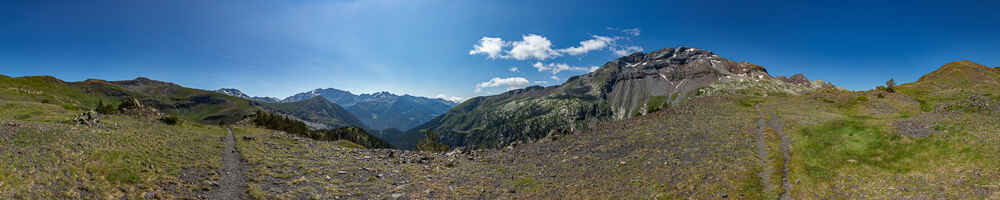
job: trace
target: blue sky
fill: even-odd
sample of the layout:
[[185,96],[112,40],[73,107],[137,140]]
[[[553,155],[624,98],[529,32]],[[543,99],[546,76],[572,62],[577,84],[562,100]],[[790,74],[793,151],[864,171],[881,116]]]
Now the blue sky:
[[[854,90],[869,89],[891,77],[900,82],[910,82],[950,61],[965,59],[991,66],[1000,65],[1000,3],[996,1],[938,1],[916,2],[836,1],[825,2],[727,1],[463,1],[426,0],[422,1],[332,1],[310,0],[269,1],[212,1],[190,0],[164,1],[19,1],[0,3],[0,74],[12,76],[52,75],[65,80],[76,81],[91,78],[119,80],[143,76],[201,89],[238,88],[251,95],[284,97],[317,88],[337,88],[359,93],[386,91],[423,96],[467,97],[494,94],[529,84],[555,85],[617,57],[615,51],[644,50],[688,46],[710,50],[724,57],[765,66],[774,75],[805,74],[808,78],[830,81],[839,86]],[[498,52],[483,45],[484,40],[500,44]]]

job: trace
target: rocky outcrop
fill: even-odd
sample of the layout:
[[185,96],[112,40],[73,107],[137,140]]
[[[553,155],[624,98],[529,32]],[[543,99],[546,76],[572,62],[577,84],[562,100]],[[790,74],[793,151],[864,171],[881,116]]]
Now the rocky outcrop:
[[804,75],[800,74],[796,74],[790,77],[780,76],[776,77],[776,79],[789,83],[805,86],[809,86],[812,84],[811,83]]
[[139,99],[133,97],[129,97],[129,98],[122,102],[119,106],[119,113],[146,118],[150,118],[159,119],[163,114],[156,109],[152,107],[144,106]]
[[669,103],[678,103],[689,97],[691,92],[727,76],[754,76],[760,78],[770,78],[765,69],[759,66],[748,63],[739,63],[721,57],[709,51],[687,47],[661,49],[647,54],[637,53],[610,62],[601,67],[597,73],[608,73],[610,76],[604,84],[603,96],[613,111],[616,119],[624,119],[641,113],[641,108],[646,107],[651,97],[657,97],[665,100]]

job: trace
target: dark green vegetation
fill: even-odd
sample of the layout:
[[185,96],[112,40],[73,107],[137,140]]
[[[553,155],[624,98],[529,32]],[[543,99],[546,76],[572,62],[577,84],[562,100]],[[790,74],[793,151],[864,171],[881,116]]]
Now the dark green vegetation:
[[368,133],[362,128],[351,126],[335,128],[336,129],[310,130],[304,122],[288,118],[282,115],[274,114],[262,111],[258,111],[253,121],[255,125],[261,126],[269,129],[285,131],[285,132],[299,135],[318,140],[330,141],[345,140],[349,141],[367,148],[391,148],[392,146],[383,140]]

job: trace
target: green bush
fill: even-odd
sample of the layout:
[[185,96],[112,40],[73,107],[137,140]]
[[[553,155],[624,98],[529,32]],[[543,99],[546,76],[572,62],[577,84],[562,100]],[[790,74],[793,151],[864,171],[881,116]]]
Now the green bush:
[[101,114],[112,114],[114,113],[116,109],[114,106],[114,105],[109,104],[105,104],[104,105],[103,100],[100,100],[97,105],[96,110],[95,108],[96,112],[97,112]]
[[896,88],[896,84],[894,80],[895,79],[889,78],[891,79],[886,82],[886,91],[890,93],[894,93]]
[[182,124],[182,120],[179,117],[171,115],[162,118],[159,120],[166,124],[171,125],[177,125]]

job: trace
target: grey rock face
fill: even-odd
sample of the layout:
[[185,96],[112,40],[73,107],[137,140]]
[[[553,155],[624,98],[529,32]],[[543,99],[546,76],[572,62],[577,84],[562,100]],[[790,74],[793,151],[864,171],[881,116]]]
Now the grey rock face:
[[614,112],[616,119],[624,119],[636,115],[651,97],[665,98],[668,103],[677,103],[687,98],[690,92],[709,84],[725,76],[741,75],[748,76],[759,73],[762,77],[766,75],[766,71],[761,67],[747,63],[739,63],[723,58],[705,50],[686,47],[660,49],[647,54],[637,53],[615,60],[604,65],[600,70],[611,72],[612,76],[606,84],[605,97]]

